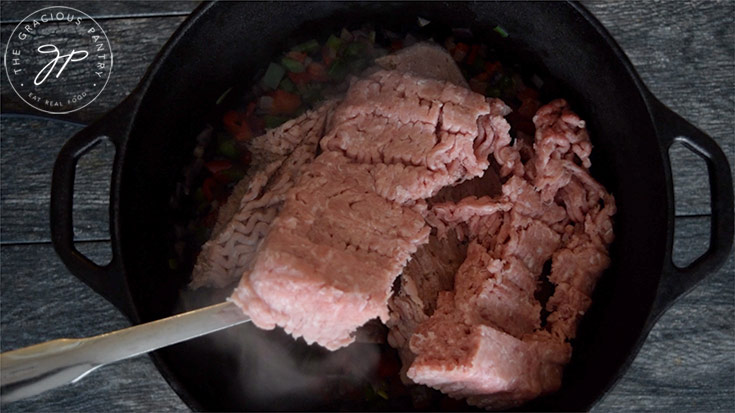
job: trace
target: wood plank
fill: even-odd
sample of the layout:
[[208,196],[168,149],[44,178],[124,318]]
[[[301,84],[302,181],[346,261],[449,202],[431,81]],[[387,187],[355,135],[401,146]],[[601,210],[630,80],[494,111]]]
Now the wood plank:
[[[0,121],[0,133],[2,137],[2,150],[0,154],[0,218],[2,222],[0,229],[0,243],[37,242],[50,240],[49,212],[50,206],[51,175],[56,156],[66,140],[83,127],[78,125],[40,118],[34,119],[4,115]],[[106,151],[94,151],[82,158],[77,175],[75,197],[75,234],[77,240],[109,239],[107,223],[108,209],[107,187],[109,186],[112,148],[108,146]]]
[[[668,1],[648,4],[616,0],[585,3],[586,7],[602,22],[625,52],[650,90],[666,105],[716,140],[728,156],[731,166],[735,161],[735,139],[733,135],[735,124],[735,41],[735,4],[730,1]],[[692,203],[693,198],[708,195],[705,184],[708,178],[706,172],[700,168],[692,168],[687,162],[671,168],[677,180],[677,215],[707,214],[709,210],[708,204]]]
[[[89,123],[111,109],[123,100],[141,80],[148,67],[165,43],[186,17],[180,16],[173,17],[143,18],[108,20],[100,23],[108,36],[113,53],[113,67],[109,81],[104,90],[96,100],[81,110],[65,115],[55,116],[58,118],[78,122]],[[30,107],[17,96],[7,81],[3,81],[0,87],[2,99],[3,112],[10,112],[40,114],[41,113]],[[0,49],[5,51],[7,40],[16,25],[3,23],[0,27]],[[84,74],[70,69],[64,72],[65,84],[72,84],[83,79]],[[7,79],[5,71],[1,75]]]
[[[57,257],[49,244],[39,245],[0,246],[0,302],[2,306],[0,317],[0,350],[5,351],[57,338],[90,336],[129,326],[129,322],[110,304],[92,291],[68,272]],[[2,406],[4,412],[73,411],[128,411],[139,412],[188,410],[158,372],[149,357],[143,356],[101,368],[76,384],[57,389],[35,397]],[[106,254],[109,245],[103,241],[89,244],[88,252],[91,257],[98,259]]]
[[66,1],[62,3],[51,1],[5,1],[0,6],[1,15],[0,23],[17,23],[33,12],[42,8],[61,5],[77,9],[97,20],[117,18],[187,15],[199,5],[200,1],[135,1],[113,2],[85,1]]

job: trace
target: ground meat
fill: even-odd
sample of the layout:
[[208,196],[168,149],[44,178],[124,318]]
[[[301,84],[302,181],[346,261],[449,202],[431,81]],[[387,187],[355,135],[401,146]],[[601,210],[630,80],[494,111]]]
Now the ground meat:
[[203,245],[194,267],[190,287],[197,288],[202,286],[223,287],[237,280],[252,264],[257,249],[283,205],[287,191],[292,187],[303,166],[311,162],[316,156],[318,141],[323,136],[328,117],[336,102],[327,102],[316,110],[310,111],[255,139],[249,145],[258,163],[251,167],[248,175],[237,184],[227,201],[220,209],[211,239]]
[[[582,120],[569,110],[566,102],[559,100],[540,108],[534,119],[537,130],[532,154],[525,145],[523,158],[518,148],[503,148],[505,152],[516,150],[519,159],[526,159],[525,165],[508,169],[509,178],[502,187],[502,194],[495,197],[469,197],[458,202],[437,203],[427,211],[427,220],[437,226],[440,235],[447,237],[451,229],[461,238],[470,240],[467,257],[457,272],[453,291],[439,293],[439,307],[433,315],[417,325],[409,341],[411,352],[417,356],[406,373],[412,380],[438,389],[454,397],[466,398],[470,404],[488,408],[510,408],[557,389],[561,384],[563,366],[572,354],[568,341],[575,337],[578,323],[591,304],[590,296],[599,277],[610,262],[606,248],[613,240],[612,217],[615,212],[614,199],[588,173],[591,146]],[[551,260],[551,272],[547,278],[554,286],[554,293],[544,305],[534,294],[545,264]],[[542,306],[549,313],[545,323],[540,319]]]
[[399,72],[382,71],[354,83],[336,110],[329,130],[320,143],[323,153],[303,169],[297,183],[288,193],[285,204],[260,247],[251,271],[245,273],[232,298],[261,328],[271,328],[278,324],[295,336],[335,349],[353,342],[355,329],[372,318],[389,319],[387,303],[393,282],[417,248],[428,241],[430,229],[424,221],[425,199],[443,188],[482,175],[489,164],[487,157],[509,144],[509,136],[496,134],[508,128],[502,116],[508,109],[498,100],[491,100],[447,82],[418,78]]
[[466,88],[469,87],[459,68],[454,60],[443,47],[432,43],[421,42],[392,54],[375,59],[375,63],[384,69],[389,70],[396,70],[406,73],[410,73],[419,77],[447,81]]

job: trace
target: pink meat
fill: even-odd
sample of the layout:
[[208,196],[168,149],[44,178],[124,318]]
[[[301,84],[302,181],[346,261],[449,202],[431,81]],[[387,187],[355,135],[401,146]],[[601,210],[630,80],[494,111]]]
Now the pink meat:
[[321,141],[323,153],[303,169],[297,183],[288,193],[283,207],[258,251],[252,271],[246,272],[231,298],[263,329],[279,325],[293,335],[334,350],[352,342],[355,329],[372,318],[389,319],[387,303],[393,282],[417,248],[428,240],[430,230],[421,214],[423,199],[437,193],[441,188],[481,175],[488,166],[487,156],[510,142],[508,135],[497,135],[506,106],[446,82],[418,78],[396,72],[379,72],[366,79],[355,82],[335,112],[330,130]]
[[557,390],[560,384],[563,367],[570,359],[571,349],[568,343],[560,342],[542,331],[524,336],[520,338],[484,324],[468,324],[457,317],[457,312],[453,311],[454,295],[450,292],[440,293],[440,307],[428,321],[419,326],[417,333],[411,338],[410,347],[418,356],[408,371],[408,376],[415,381],[438,389],[456,398],[466,398],[469,404],[487,408],[509,408],[539,395]]
[[406,73],[381,71],[366,79],[357,81],[349,90],[345,99],[334,114],[335,127],[322,139],[321,146],[324,150],[339,151],[355,162],[377,164],[376,173],[387,184],[380,189],[383,196],[401,203],[431,197],[442,188],[483,174],[489,164],[487,156],[510,144],[509,126],[503,117],[510,110],[498,99],[488,101],[483,96],[447,82],[416,78]]
[[314,111],[310,111],[254,139],[250,144],[254,159],[259,161],[236,186],[225,204],[220,208],[211,239],[203,245],[193,270],[190,288],[198,288],[204,286],[221,288],[235,281],[252,265],[258,246],[268,232],[271,224],[282,207],[288,190],[292,187],[303,166],[311,162],[316,156],[318,142],[324,132],[328,116],[335,106],[334,102],[327,102]]
[[[578,324],[591,304],[590,296],[600,275],[609,264],[607,248],[613,238],[612,217],[615,212],[614,198],[588,174],[590,145],[583,121],[568,109],[565,101],[555,101],[539,109],[535,119],[537,130],[532,152],[527,145],[522,148],[502,148],[507,152],[515,151],[527,164],[506,170],[511,177],[502,185],[502,193],[493,197],[468,197],[457,202],[450,201],[433,204],[427,213],[427,221],[436,226],[441,237],[454,230],[461,239],[470,239],[467,257],[457,272],[453,291],[440,293],[439,307],[433,315],[417,326],[409,345],[416,357],[407,374],[412,380],[438,389],[454,397],[465,398],[471,404],[488,408],[510,408],[557,389],[561,384],[562,371],[572,352],[568,340],[575,337]],[[545,265],[550,259],[552,268],[548,278],[556,289],[544,305],[549,314],[544,326],[540,321],[542,305],[534,295]]]

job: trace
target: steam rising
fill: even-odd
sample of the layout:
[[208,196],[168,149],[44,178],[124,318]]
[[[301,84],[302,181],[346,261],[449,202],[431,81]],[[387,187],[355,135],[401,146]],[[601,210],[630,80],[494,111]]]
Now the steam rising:
[[[295,339],[279,328],[269,331],[262,330],[251,324],[233,328],[212,336],[206,342],[212,350],[234,360],[230,370],[221,372],[226,377],[235,377],[238,383],[228,383],[231,388],[225,394],[235,392],[249,403],[243,409],[268,410],[306,410],[318,408],[339,408],[335,403],[345,400],[357,389],[369,386],[370,377],[375,375],[381,357],[379,345],[358,342],[336,351],[331,352],[317,345],[308,345],[301,339]],[[187,311],[224,301],[228,289],[218,290],[200,289],[195,291],[182,291],[177,311]]]

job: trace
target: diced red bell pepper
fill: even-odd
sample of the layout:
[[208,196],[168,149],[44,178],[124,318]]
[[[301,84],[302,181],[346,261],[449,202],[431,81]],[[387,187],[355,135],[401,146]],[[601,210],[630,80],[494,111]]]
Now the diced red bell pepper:
[[220,184],[226,184],[230,182],[231,180],[230,176],[225,173],[223,169],[213,174],[213,176],[214,180]]
[[329,80],[329,76],[328,76],[326,68],[323,64],[314,62],[308,66],[306,71],[311,77],[314,81],[321,82],[325,82]]
[[526,98],[522,99],[522,103],[518,109],[517,112],[521,115],[531,120],[540,106],[540,102],[533,98]]
[[253,134],[251,129],[247,123],[245,114],[237,111],[232,110],[225,113],[223,117],[223,122],[228,132],[238,141],[244,141],[252,138]]
[[486,72],[490,75],[494,74],[495,72],[501,70],[502,66],[500,62],[487,62],[485,65]]
[[467,64],[472,65],[475,61],[479,53],[480,47],[482,47],[478,44],[473,44],[470,49],[466,62]]
[[280,89],[273,92],[271,95],[273,99],[273,105],[271,109],[271,114],[276,115],[286,115],[294,113],[301,105],[301,98],[297,95]]
[[206,199],[211,202],[215,197],[216,188],[217,184],[216,180],[212,177],[207,177],[204,181],[202,185],[202,191]]
[[474,77],[473,79],[476,79],[477,81],[484,82],[488,82],[490,79],[490,74],[486,72],[482,72]]
[[326,46],[325,45],[322,49],[322,60],[324,64],[324,65],[329,66],[336,58],[336,50],[335,50],[330,47]]
[[403,42],[399,40],[395,40],[391,42],[391,44],[389,48],[391,52],[394,52],[399,50],[403,48]]
[[291,51],[286,54],[287,57],[302,63],[304,62],[307,56],[307,54],[303,52],[295,51]]
[[311,79],[311,75],[306,71],[305,71],[301,73],[290,72],[287,74],[291,81],[297,85],[303,85],[308,83]]
[[538,91],[532,88],[528,87],[526,87],[518,93],[518,98],[521,100],[531,99],[538,100],[539,94],[538,96]]
[[232,163],[227,160],[214,160],[206,163],[204,165],[212,174],[216,174],[221,171],[229,169],[232,167]]
[[454,60],[458,62],[462,62],[466,57],[469,51],[469,47],[467,44],[463,43],[459,43],[458,42],[452,54]]

